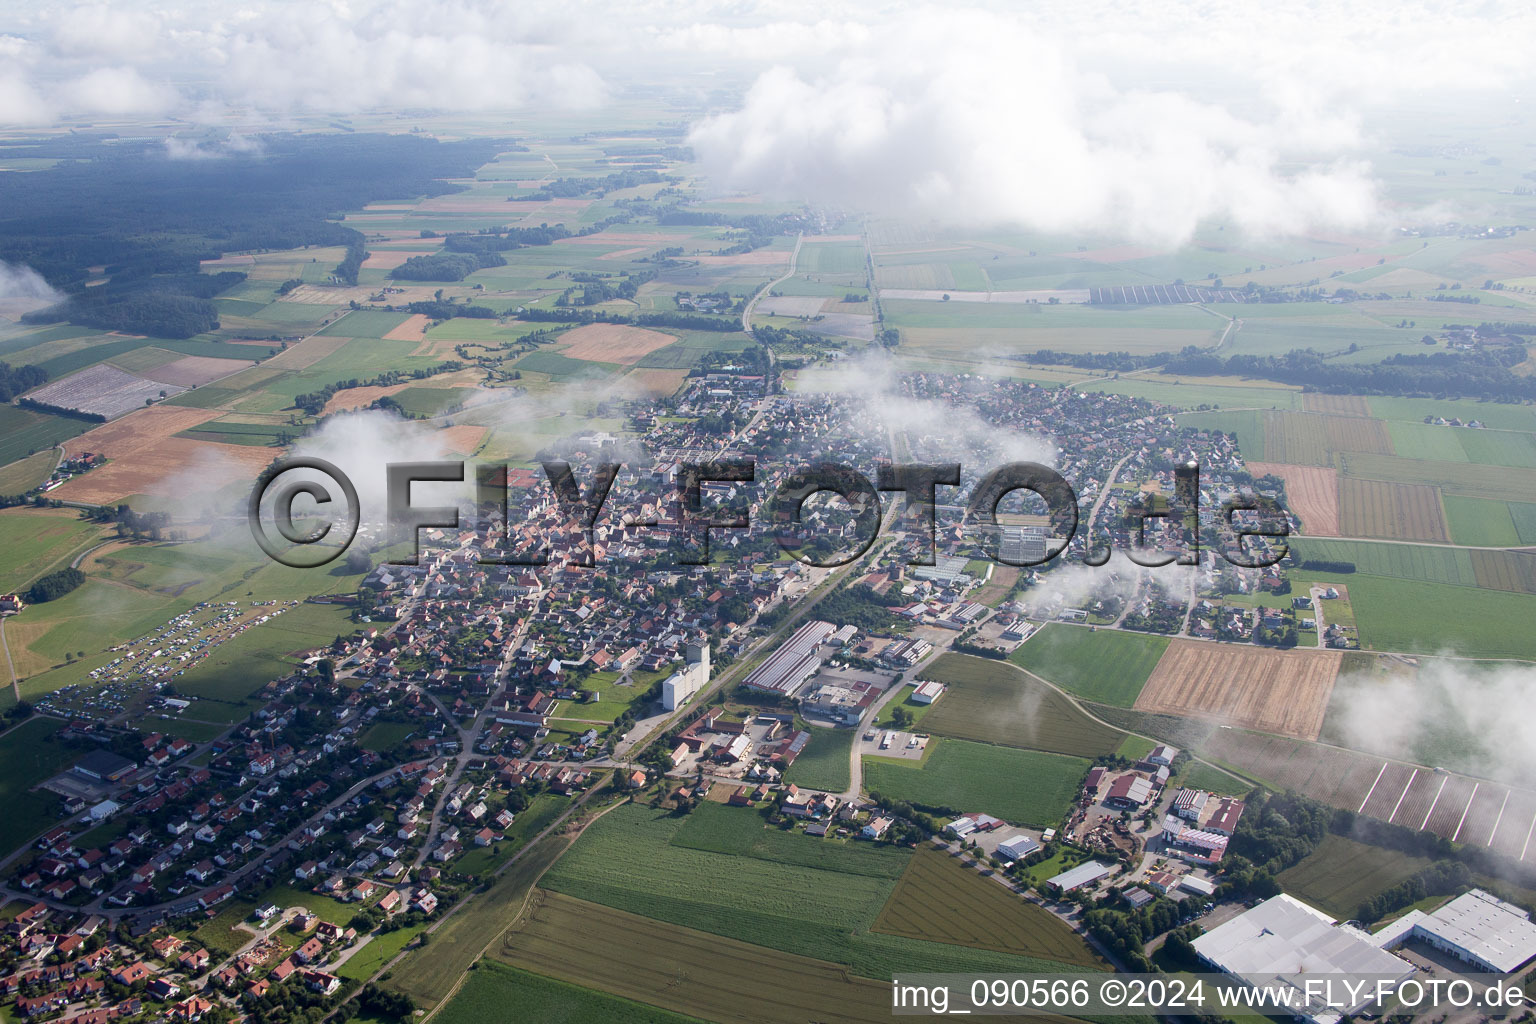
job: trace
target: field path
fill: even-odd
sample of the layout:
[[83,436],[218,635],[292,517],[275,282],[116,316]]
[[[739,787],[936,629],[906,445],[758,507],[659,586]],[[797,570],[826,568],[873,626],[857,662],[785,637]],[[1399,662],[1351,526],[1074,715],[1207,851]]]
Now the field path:
[[775,286],[787,280],[795,275],[797,263],[803,240],[803,233],[799,233],[797,237],[786,272],[780,277],[765,284],[748,302],[742,313],[742,329],[750,336],[752,332],[750,321],[752,313],[760,299],[767,295]]
[[5,635],[5,620],[8,616],[0,617],[0,649],[3,649],[10,676],[13,693],[18,704],[22,701],[19,684]]

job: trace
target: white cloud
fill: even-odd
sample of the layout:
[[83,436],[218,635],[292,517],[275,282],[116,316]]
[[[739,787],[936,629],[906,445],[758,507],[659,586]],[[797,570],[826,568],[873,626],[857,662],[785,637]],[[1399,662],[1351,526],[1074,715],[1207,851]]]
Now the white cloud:
[[1011,19],[978,12],[919,13],[896,21],[850,49],[830,72],[812,76],[781,66],[758,77],[740,110],[709,118],[690,137],[707,169],[724,184],[792,198],[810,197],[917,218],[936,217],[952,223],[1007,223],[1054,232],[1099,232],[1169,244],[1186,242],[1204,220],[1227,219],[1256,236],[1300,231],[1315,225],[1361,227],[1377,215],[1374,190],[1367,166],[1337,153],[1306,163],[1300,172],[1285,170],[1302,145],[1359,141],[1345,120],[1331,114],[1299,119],[1294,112],[1266,119],[1238,116],[1217,104],[1169,90],[1121,91],[1104,76],[1084,70],[1065,43]]

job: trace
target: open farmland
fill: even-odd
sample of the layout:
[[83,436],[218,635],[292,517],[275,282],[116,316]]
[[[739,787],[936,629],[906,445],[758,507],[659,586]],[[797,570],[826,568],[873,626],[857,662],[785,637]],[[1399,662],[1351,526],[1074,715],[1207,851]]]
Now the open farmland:
[[889,986],[867,979],[850,978],[841,965],[773,950],[551,892],[539,891],[529,914],[512,928],[492,955],[502,962],[579,985],[603,989],[633,1000],[708,1019],[776,1022],[785,1020],[882,1021],[889,1018]]
[[1449,538],[1438,491],[1432,486],[1359,478],[1346,475],[1340,484],[1340,533],[1345,536],[1378,539],[1414,540],[1448,542]]
[[[475,1024],[500,1018],[510,1006],[515,1006],[521,1019],[552,1022],[559,1021],[601,1020],[609,1024],[689,1024],[697,1019],[604,993],[533,974],[495,961],[481,961],[436,1019],[446,1024]],[[352,965],[350,959],[343,969]]]
[[1207,717],[1234,725],[1308,739],[1317,738],[1342,656],[1337,652],[1282,651],[1175,640],[1164,654],[1135,703],[1136,710]]
[[1300,862],[1276,877],[1285,891],[1342,920],[1354,919],[1362,902],[1400,883],[1429,865],[1431,861],[1384,848],[1369,846],[1338,835],[1328,834],[1315,850]]
[[[1294,558],[1299,564],[1311,561],[1335,561],[1353,563],[1359,573],[1402,579],[1428,581],[1467,586],[1478,586],[1471,552],[1450,547],[1417,544],[1373,543],[1361,540],[1317,540],[1298,538],[1291,542]],[[1308,578],[1303,568],[1299,578]],[[1345,578],[1329,575],[1329,580]]]
[[1012,665],[983,658],[947,653],[925,668],[921,678],[939,680],[951,687],[923,718],[922,729],[931,733],[963,739],[1093,758],[1112,754],[1124,739],[1126,734],[1091,719],[1063,695]]
[[1131,706],[1168,646],[1168,638],[1159,636],[1052,623],[1043,627],[1009,657],[1013,663],[1085,699],[1125,707]]
[[[627,803],[597,820],[545,877],[541,885],[570,896],[668,922],[819,959],[850,963],[854,933],[866,931],[896,883],[894,878],[850,873],[824,866],[813,868],[759,857],[745,858],[672,844],[687,821],[662,811]],[[789,837],[812,845],[819,841],[802,835]]]
[[1529,841],[1536,832],[1536,795],[1503,785],[1332,746],[1232,729],[1215,731],[1199,744],[1199,753],[1245,772],[1273,789],[1292,789],[1338,808],[1463,842],[1490,846],[1514,858],[1536,863],[1536,843]]
[[23,589],[39,576],[67,565],[71,559],[100,541],[106,535],[103,526],[84,520],[76,510],[16,507],[0,512],[0,593],[13,593]]
[[1341,416],[1371,417],[1372,413],[1367,399],[1361,396],[1328,394],[1320,392],[1309,392],[1303,395],[1303,404],[1306,411]]
[[1536,594],[1536,553],[1525,551],[1496,551],[1474,550],[1469,553],[1478,586],[1491,589],[1532,594]]
[[271,461],[271,453],[263,448],[244,444],[226,444],[173,436],[219,416],[217,411],[171,406],[156,406],[135,412],[86,433],[76,444],[77,450],[101,453],[113,461],[77,477],[51,492],[57,498],[103,505],[141,494],[184,499],[192,472],[199,491],[206,494],[233,483],[251,481]]
[[1345,476],[1369,480],[1393,481],[1438,487],[1448,493],[1515,502],[1527,502],[1536,491],[1536,469],[1482,465],[1476,463],[1439,461],[1357,453],[1343,455],[1342,468]]
[[1038,905],[1023,901],[1004,887],[966,867],[946,852],[926,844],[913,856],[895,891],[878,916],[873,929],[884,933],[1040,958],[1082,969],[1101,970],[1106,966],[1067,925]]
[[187,388],[192,388],[226,377],[243,369],[258,365],[255,359],[248,360],[188,355],[148,370],[141,371],[143,376],[155,381]]
[[1304,532],[1312,536],[1336,537],[1340,535],[1339,496],[1339,480],[1337,471],[1331,467],[1298,465],[1248,461],[1248,468],[1256,475],[1274,475],[1284,480],[1286,507],[1300,518]]
[[560,353],[572,359],[631,366],[639,362],[650,353],[673,344],[677,339],[671,335],[656,331],[624,325],[608,324],[589,324],[569,331],[561,336],[558,347]]
[[768,824],[759,810],[706,801],[698,805],[671,838],[670,846],[876,878],[898,879],[907,867],[911,856],[908,850],[892,846],[828,838],[821,841]]
[[852,729],[811,728],[811,741],[785,773],[785,781],[803,787],[839,793],[847,789],[850,783],[850,755],[856,731]]
[[90,425],[75,418],[26,409],[10,405],[0,405],[0,465],[10,464],[90,430]]
[[1013,823],[1043,827],[1056,826],[1064,817],[1091,762],[1081,758],[981,744],[946,738],[919,768],[892,760],[866,756],[863,764],[866,789],[889,798],[966,811],[987,812]]
[[53,408],[73,411],[106,419],[115,419],[158,399],[181,393],[187,388],[174,384],[145,379],[102,362],[28,393],[28,400]]

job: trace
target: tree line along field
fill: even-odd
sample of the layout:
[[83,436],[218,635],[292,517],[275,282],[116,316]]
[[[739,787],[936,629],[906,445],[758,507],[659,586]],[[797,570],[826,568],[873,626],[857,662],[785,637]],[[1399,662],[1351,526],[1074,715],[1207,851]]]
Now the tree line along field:
[[837,793],[846,790],[850,783],[850,757],[856,730],[852,729],[832,729],[811,727],[812,739],[783,776],[785,781],[803,787]]
[[920,768],[898,760],[864,757],[864,788],[887,798],[964,811],[977,811],[992,814],[1012,823],[1040,827],[1055,827],[1065,816],[1091,763],[1083,758],[997,746],[956,739],[942,739]]
[[1044,626],[1011,654],[1008,661],[1081,697],[1100,703],[1130,708],[1169,644],[1166,637],[1112,630],[1101,630],[1053,622]]
[[1353,919],[1363,902],[1404,881],[1432,863],[1429,859],[1416,857],[1398,851],[1366,845],[1339,835],[1328,834],[1314,851],[1301,861],[1278,875],[1277,879],[1285,891],[1341,920]]
[[943,681],[949,689],[923,718],[923,729],[933,734],[1002,745],[1092,758],[1113,754],[1125,737],[1123,732],[1093,720],[1065,696],[1012,665],[988,659],[950,653],[943,655],[924,670],[922,678]]
[[1021,899],[1001,885],[964,866],[950,854],[925,843],[911,859],[896,888],[874,924],[875,931],[1045,959],[1085,970],[1103,970],[1108,967],[1075,932],[1044,908]]

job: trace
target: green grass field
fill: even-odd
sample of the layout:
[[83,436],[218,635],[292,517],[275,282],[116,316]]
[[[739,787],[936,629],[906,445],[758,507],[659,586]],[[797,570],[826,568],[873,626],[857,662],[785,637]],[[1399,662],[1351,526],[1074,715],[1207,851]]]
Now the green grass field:
[[39,576],[66,565],[77,555],[91,547],[106,535],[101,526],[82,519],[79,512],[65,509],[55,510],[13,508],[0,511],[0,592],[9,593],[23,589]]
[[1355,573],[1345,575],[1311,574],[1320,581],[1347,585],[1363,645],[1374,650],[1430,654],[1452,651],[1464,657],[1536,660],[1536,639],[1527,624],[1536,620],[1536,595]]
[[6,465],[84,433],[96,424],[82,420],[20,408],[12,405],[0,405],[0,465]]
[[1452,495],[1443,495],[1443,506],[1452,541],[1462,545],[1507,547],[1519,545],[1522,541],[1511,510],[1512,503]]
[[52,718],[34,717],[20,724],[0,738],[0,797],[6,809],[10,839],[0,846],[8,851],[27,842],[61,817],[60,798],[54,794],[33,788],[83,755],[87,750],[66,747],[55,739],[66,723]]
[[906,868],[910,857],[908,850],[860,841],[829,838],[820,840],[767,824],[760,810],[705,801],[687,815],[685,822],[670,839],[670,846],[875,878],[898,879]]
[[1429,865],[1432,861],[1383,848],[1369,846],[1341,836],[1331,834],[1326,836],[1314,852],[1297,864],[1278,875],[1277,879],[1284,891],[1342,920],[1354,919],[1362,902],[1398,884]]
[[850,785],[850,754],[857,730],[842,729],[811,728],[812,739],[784,775],[785,781],[807,788],[841,793]]
[[1060,824],[1091,762],[1080,758],[996,746],[953,739],[943,739],[921,767],[911,767],[892,759],[864,758],[864,788],[890,798],[965,811],[987,812],[1013,823],[1045,827]]
[[879,932],[1049,960],[1078,969],[1101,970],[1107,966],[1072,929],[1044,908],[1024,901],[962,864],[948,853],[926,845],[913,856],[896,889],[876,920],[875,929]]
[[0,495],[17,495],[24,494],[48,481],[59,459],[59,453],[53,449],[47,449],[0,468]]
[[1046,625],[1016,650],[1009,658],[1013,663],[1079,696],[1101,703],[1131,707],[1169,642],[1164,637],[1051,623]]
[[[801,835],[787,836],[826,858],[818,868],[785,861],[786,851],[768,849],[769,857],[745,857],[677,845],[673,839],[688,840],[686,818],[632,804],[615,809],[594,823],[540,883],[547,889],[645,916],[803,955],[844,963],[851,962],[853,934],[866,931],[895,885],[895,873],[883,877],[841,869],[868,864],[861,849],[827,844]],[[723,842],[720,820],[707,818],[693,833],[696,841]]]
[[436,1017],[443,1024],[476,1024],[505,1017],[509,1009],[515,1007],[518,1020],[543,1024],[581,1024],[600,1020],[608,1024],[688,1024],[698,1019],[535,974],[487,959],[477,964],[460,989]]
[[[1305,538],[1298,537],[1290,540],[1294,558],[1301,564],[1309,560],[1352,562],[1359,572],[1378,576],[1476,587],[1477,582],[1470,553],[1456,548],[1424,545],[1371,543],[1355,541]],[[1299,574],[1306,578],[1308,570],[1302,569]]]
[[989,659],[946,653],[924,670],[922,678],[939,680],[950,687],[923,719],[923,728],[930,733],[962,739],[1092,758],[1114,753],[1126,736],[1122,731],[1105,726],[1088,717],[1066,697],[1011,665]]

